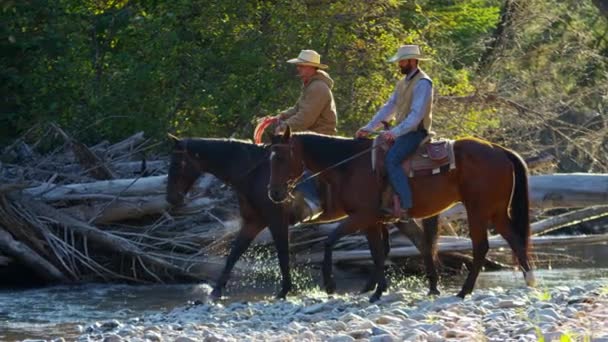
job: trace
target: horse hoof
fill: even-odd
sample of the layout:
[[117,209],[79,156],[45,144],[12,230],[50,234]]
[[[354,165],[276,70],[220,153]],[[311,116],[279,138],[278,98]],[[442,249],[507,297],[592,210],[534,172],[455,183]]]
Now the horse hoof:
[[361,288],[360,294],[363,294],[371,291],[375,289],[376,285],[377,284],[373,283],[371,284],[367,284],[362,290]]
[[287,290],[281,290],[276,296],[275,298],[281,300],[287,299],[286,298],[286,296],[289,291]]
[[465,291],[461,291],[455,296],[462,298],[460,299],[464,299],[467,294],[468,293],[463,292]]
[[437,289],[430,289],[427,295],[428,296],[438,296],[440,295],[440,291]]
[[381,295],[382,294],[375,294],[377,293],[373,294],[369,299],[369,302],[372,303],[376,302],[380,299]]
[[334,294],[336,290],[336,285],[334,281],[333,281],[324,286],[327,294]]
[[209,300],[212,301],[217,301],[221,299],[221,290],[217,288],[215,288],[209,295]]

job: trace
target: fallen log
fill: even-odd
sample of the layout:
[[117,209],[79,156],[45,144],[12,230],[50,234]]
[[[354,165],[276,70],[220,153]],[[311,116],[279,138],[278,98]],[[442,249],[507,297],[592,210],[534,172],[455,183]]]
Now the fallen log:
[[[589,174],[576,173],[572,174],[534,175],[529,177],[529,188],[531,204],[531,208],[545,209],[558,208],[581,208],[593,206],[604,205],[608,203],[608,174]],[[441,213],[440,217],[448,220],[465,219],[466,213],[463,205],[460,203]]]
[[537,235],[544,234],[561,228],[588,221],[595,220],[602,217],[608,216],[608,206],[600,206],[598,207],[594,207],[582,209],[555,216],[536,222],[531,225],[531,235]]
[[[159,214],[172,208],[163,195],[158,196],[113,198],[114,199],[107,203],[102,202],[79,205],[62,209],[60,211],[86,222],[98,224],[106,224],[123,220],[140,218],[148,215]],[[185,214],[199,212],[209,208],[218,201],[207,197],[200,197],[188,202],[185,206],[173,209],[172,213],[179,214]]]
[[58,269],[56,267],[25,244],[14,239],[11,234],[7,232],[4,228],[0,226],[0,249],[9,255],[35,271],[37,275],[49,282],[55,283],[58,282],[67,282],[69,279]]
[[[99,244],[109,250],[114,251],[129,256],[139,258],[151,264],[168,270],[173,272],[177,275],[190,279],[201,280],[199,275],[194,275],[175,265],[163,259],[151,255],[143,251],[127,239],[103,231],[87,223],[83,222],[57,210],[55,208],[44,203],[32,200],[28,201],[27,205],[32,212],[39,216],[54,220],[58,224],[65,226],[81,234],[91,241]],[[213,275],[206,275],[208,280]]]
[[[531,241],[534,246],[554,246],[575,245],[594,244],[608,241],[608,234],[602,234],[600,235],[566,236],[556,236],[532,237]],[[372,258],[368,248],[359,250],[345,251],[333,251],[333,263],[342,262],[357,261]],[[466,238],[459,238],[460,241],[444,242],[440,240],[438,247],[438,252],[447,252],[468,251],[472,249],[470,239]],[[419,252],[417,248],[413,246],[401,247],[392,248],[389,255],[390,258],[394,258],[418,256]],[[322,262],[324,256],[324,252],[320,252],[296,257],[296,263],[318,263]],[[502,239],[491,239],[489,242],[490,249],[503,248],[509,248],[508,243]]]
[[[161,176],[142,177],[127,179],[120,179],[87,183],[59,185],[50,183],[46,183],[23,190],[24,194],[46,201],[50,201],[71,200],[70,196],[77,195],[94,195],[137,196],[160,195],[166,193],[167,182],[168,178],[166,174]],[[211,175],[205,174],[195,185],[191,191],[193,193],[202,192],[211,185],[215,178]]]

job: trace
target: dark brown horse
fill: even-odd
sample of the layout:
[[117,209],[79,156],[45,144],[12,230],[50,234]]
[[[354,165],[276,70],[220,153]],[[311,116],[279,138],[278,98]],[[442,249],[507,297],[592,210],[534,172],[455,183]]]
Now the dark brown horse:
[[[410,179],[414,206],[410,211],[411,216],[418,218],[432,217],[458,202],[462,202],[466,209],[473,249],[473,265],[458,296],[463,297],[472,292],[477,277],[484,262],[488,250],[487,227],[490,221],[509,244],[518,260],[527,284],[532,286],[535,279],[528,260],[528,247],[530,230],[527,168],[521,157],[511,150],[477,139],[458,139],[454,146],[456,169],[430,176],[422,176]],[[339,138],[315,134],[298,134],[291,136],[289,129],[284,134],[282,142],[272,146],[271,165],[270,194],[276,202],[286,198],[301,174],[304,167],[316,172],[334,189],[332,196],[336,205],[341,205],[349,216],[330,237],[326,245],[323,272],[326,290],[330,292],[334,290],[335,284],[332,278],[332,247],[339,238],[360,229],[364,230],[371,242],[378,238],[375,232],[383,215],[380,210],[380,198],[383,185],[378,182],[371,165],[371,140]],[[377,246],[370,246],[376,267],[383,267],[384,260]],[[337,163],[357,154],[362,154],[334,168]],[[431,274],[435,272],[432,261],[425,266],[432,267]]]
[[[273,238],[277,252],[282,276],[282,286],[276,297],[284,298],[292,287],[289,265],[288,242],[288,224],[296,221],[289,203],[277,203],[269,200],[267,184],[270,177],[269,160],[270,150],[269,146],[262,146],[243,141],[222,139],[180,139],[170,136],[174,141],[167,186],[167,201],[174,205],[182,204],[185,196],[199,176],[205,172],[212,174],[233,188],[237,194],[242,224],[239,232],[233,243],[224,268],[213,289],[212,298],[219,298],[235,264],[261,230],[268,226]],[[327,222],[343,218],[346,214],[337,207],[331,206],[314,222]],[[386,227],[382,232],[384,239],[384,253],[388,254],[388,234]]]

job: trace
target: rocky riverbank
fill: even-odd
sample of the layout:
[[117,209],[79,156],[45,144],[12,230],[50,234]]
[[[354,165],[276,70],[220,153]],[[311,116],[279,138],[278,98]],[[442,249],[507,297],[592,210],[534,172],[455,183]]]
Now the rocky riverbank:
[[330,296],[314,291],[292,296],[287,300],[265,300],[254,302],[237,302],[224,305],[220,303],[198,303],[176,308],[170,311],[122,321],[113,320],[97,322],[83,328],[79,341],[174,341],[178,342],[199,341],[349,341],[360,340],[382,342],[401,341],[536,341],[542,338],[546,341],[562,340],[608,341],[608,285],[602,280],[574,287],[559,286],[550,288],[496,288],[474,291],[473,295],[464,300],[445,294],[436,298],[428,298],[421,292],[410,290],[395,290],[376,303],[370,304],[366,295],[338,295]]

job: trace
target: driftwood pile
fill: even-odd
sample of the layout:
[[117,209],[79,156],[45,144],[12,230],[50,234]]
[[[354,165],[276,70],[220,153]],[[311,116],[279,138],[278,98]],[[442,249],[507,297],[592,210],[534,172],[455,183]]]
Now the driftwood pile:
[[[105,142],[92,146],[83,145],[53,124],[43,128],[43,139],[60,138],[62,143],[53,150],[42,153],[41,141],[25,137],[0,150],[0,269],[16,266],[43,282],[107,281],[164,282],[214,279],[222,266],[230,241],[239,227],[238,210],[234,194],[211,175],[202,176],[189,195],[186,206],[174,209],[164,200],[168,155],[151,157],[151,152],[159,150],[159,144],[145,138],[141,132],[115,144]],[[578,222],[608,216],[608,175],[566,174],[530,176],[531,196],[536,217],[549,208],[583,208],[534,222],[533,228],[536,235]],[[335,224],[291,228],[292,262],[304,264],[317,263],[321,260],[322,241]],[[463,218],[463,208],[456,206],[441,215],[442,234],[454,235],[441,237],[440,248],[442,252],[461,252],[470,250],[470,239],[455,235],[454,223]],[[343,239],[336,249],[334,261],[338,263],[356,263],[370,259],[364,237],[355,235]],[[418,253],[412,243],[393,229],[391,258],[415,257]],[[564,238],[533,238],[534,245],[547,244],[594,243],[608,240],[608,235],[599,235]],[[527,160],[532,167],[547,167],[552,158],[546,156]],[[265,230],[257,239],[257,244],[270,244],[270,237]],[[491,248],[507,246],[501,238],[491,237]]]

